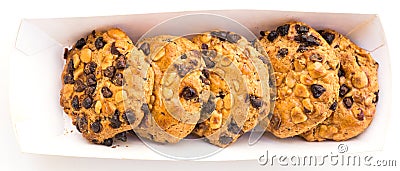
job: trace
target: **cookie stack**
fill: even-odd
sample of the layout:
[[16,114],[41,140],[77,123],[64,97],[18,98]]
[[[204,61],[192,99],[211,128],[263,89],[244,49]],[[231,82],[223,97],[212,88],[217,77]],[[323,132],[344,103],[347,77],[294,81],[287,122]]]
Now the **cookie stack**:
[[358,135],[368,127],[373,118],[378,97],[377,69],[378,65],[368,53],[337,32],[330,30],[317,31],[302,22],[290,22],[270,31],[262,31],[260,40],[252,43],[236,33],[218,30],[198,34],[191,39],[166,35],[161,35],[140,40],[136,46],[122,30],[115,28],[102,32],[94,31],[85,38],[79,39],[71,49],[66,49],[64,56],[66,62],[62,75],[63,86],[60,93],[60,104],[80,133],[92,143],[111,146],[115,140],[126,141],[128,132],[158,143],[176,143],[191,134],[201,137],[207,142],[220,147],[225,147],[233,143],[242,135],[260,124],[277,137],[284,138],[300,135],[309,141],[322,141],[327,139],[339,141],[348,139]]
[[342,35],[332,30],[322,30],[318,32],[306,24],[299,22],[291,22],[278,27],[274,30],[261,32],[260,42],[267,52],[269,56],[275,72],[277,91],[277,98],[272,116],[267,119],[268,124],[267,128],[275,137],[284,138],[300,135],[308,141],[320,141],[329,140],[342,141],[356,136],[363,132],[370,124],[375,113],[376,104],[378,100],[378,86],[377,77],[378,63],[364,50]]

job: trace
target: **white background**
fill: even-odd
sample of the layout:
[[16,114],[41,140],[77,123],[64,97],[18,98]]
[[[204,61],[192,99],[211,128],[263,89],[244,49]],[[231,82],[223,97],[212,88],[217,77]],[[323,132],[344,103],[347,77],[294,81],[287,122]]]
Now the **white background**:
[[[392,64],[393,90],[393,107],[384,150],[374,154],[375,159],[396,159],[398,167],[382,167],[378,168],[358,167],[343,168],[350,170],[400,169],[399,146],[399,125],[400,118],[397,112],[398,101],[396,97],[400,97],[398,87],[400,87],[399,77],[400,69],[399,65],[400,37],[399,20],[400,10],[394,1],[352,1],[348,0],[322,1],[296,0],[298,1],[280,0],[259,2],[248,0],[241,2],[226,1],[214,2],[206,0],[188,1],[175,1],[171,0],[160,3],[148,0],[143,2],[128,2],[111,0],[105,1],[80,1],[76,0],[62,1],[46,1],[42,0],[32,1],[13,0],[3,2],[0,6],[1,28],[0,37],[0,171],[23,170],[45,171],[62,170],[92,170],[96,171],[107,170],[215,170],[249,170],[300,169],[285,167],[281,168],[275,167],[271,168],[258,165],[257,161],[207,162],[181,161],[149,161],[119,160],[50,156],[21,153],[12,129],[8,104],[8,66],[9,56],[14,45],[20,21],[23,18],[72,17],[137,13],[193,10],[233,9],[291,10],[296,11],[323,12],[364,13],[376,13],[380,15],[389,47]],[[331,169],[339,169],[339,167],[307,168],[312,170]]]

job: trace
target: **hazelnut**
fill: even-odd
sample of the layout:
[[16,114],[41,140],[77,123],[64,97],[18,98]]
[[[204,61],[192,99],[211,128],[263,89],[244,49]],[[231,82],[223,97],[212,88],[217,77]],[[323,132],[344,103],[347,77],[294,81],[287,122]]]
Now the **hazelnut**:
[[296,106],[297,107],[294,107],[291,111],[291,118],[293,123],[297,124],[303,122],[307,120],[307,116],[303,113],[302,109],[300,109],[300,108]]

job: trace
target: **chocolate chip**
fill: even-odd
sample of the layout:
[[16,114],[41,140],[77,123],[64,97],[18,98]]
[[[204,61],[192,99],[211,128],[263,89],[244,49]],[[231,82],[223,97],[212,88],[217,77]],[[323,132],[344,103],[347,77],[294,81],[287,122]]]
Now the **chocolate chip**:
[[361,108],[357,109],[361,111],[359,112],[361,113],[357,114],[357,118],[359,121],[363,121],[364,119],[364,113],[362,109]]
[[318,54],[315,53],[311,54],[309,58],[311,60],[309,61],[316,62],[322,62],[323,60],[323,58]]
[[319,44],[318,39],[312,35],[300,34],[302,35],[298,35],[294,37],[294,40],[305,45],[306,47],[311,46],[318,46]]
[[96,89],[96,87],[94,86],[87,86],[86,91],[85,89],[85,94],[88,95],[92,95]]
[[111,91],[108,87],[102,87],[101,91],[103,95],[104,98],[108,98],[112,97],[113,93]]
[[74,87],[74,91],[79,92],[81,92],[85,90],[86,89],[86,85],[84,84],[82,80],[79,79],[75,81]]
[[69,53],[69,49],[68,48],[64,48],[64,52],[63,59],[67,59]]
[[302,52],[300,53],[307,51],[308,50],[306,45],[302,44],[301,43],[296,51],[297,52]]
[[228,33],[227,37],[227,41],[231,43],[237,43],[241,38],[238,34],[232,33]]
[[84,72],[86,75],[94,73],[97,67],[97,64],[96,63],[92,61],[92,62],[87,63],[89,64],[85,64],[84,71]]
[[176,68],[178,75],[182,78],[193,69],[193,67],[189,65],[179,64],[174,64],[173,66]]
[[126,132],[122,132],[117,134],[116,133],[115,138],[121,141],[126,142],[127,141],[127,137]]
[[124,83],[125,82],[123,78],[123,74],[121,73],[116,73],[112,80],[113,83],[118,86],[122,86]]
[[204,83],[206,85],[210,85],[211,84],[210,80],[205,77],[206,76],[201,75],[200,78],[203,84]]
[[340,87],[339,92],[339,97],[344,97],[350,90],[350,88],[344,84],[343,83]]
[[73,75],[68,74],[64,76],[64,84],[74,84],[75,82],[73,78]]
[[106,43],[106,42],[103,41],[103,37],[98,37],[95,41],[95,46],[97,50],[98,48],[98,50],[102,48],[103,48]]
[[210,75],[210,74],[209,70],[205,69],[204,69],[201,71],[202,73],[205,77],[206,78],[208,79]]
[[88,123],[85,115],[84,115],[81,117],[78,116],[77,118],[77,122],[76,124],[77,130],[81,133],[87,131],[87,129]]
[[330,46],[335,38],[335,35],[326,31],[322,30],[321,30],[317,32],[321,33],[320,34],[326,41]]
[[266,36],[265,31],[260,31],[260,35],[262,36]]
[[79,110],[80,109],[79,100],[79,99],[77,95],[75,95],[72,100],[71,102],[71,106],[72,106],[74,110]]
[[208,45],[204,43],[202,43],[201,48],[203,50],[207,50],[208,49]]
[[304,113],[311,113],[311,110],[308,109],[304,107]]
[[239,134],[241,131],[241,129],[237,124],[233,118],[232,118],[228,126],[228,131],[234,134]]
[[341,67],[338,72],[338,77],[342,77],[343,76],[344,78],[345,74],[345,73],[343,69]]
[[279,49],[276,56],[279,58],[280,57],[285,57],[288,53],[288,49],[286,48],[282,48],[280,49]]
[[97,84],[96,80],[96,76],[93,74],[89,74],[88,76],[87,74],[86,82],[88,86],[96,86]]
[[115,67],[117,69],[123,69],[127,68],[127,65],[126,60],[124,55],[120,55],[122,56],[117,57]]
[[267,39],[271,42],[272,42],[278,37],[278,33],[276,31],[272,31],[268,34]]
[[259,108],[263,105],[263,102],[261,98],[254,95],[250,95],[249,97],[250,99],[250,103],[253,107],[258,109]]
[[150,47],[149,43],[146,42],[142,44],[139,49],[143,51],[143,52],[147,57],[150,53]]
[[[221,91],[220,91],[216,97],[218,97],[222,99],[224,99],[225,95],[225,93]],[[247,94],[246,98],[249,98]],[[247,103],[248,101],[250,99],[247,99]]]
[[148,104],[144,104],[146,103],[142,104],[141,109],[144,113],[144,115],[146,115],[150,114],[150,112]]
[[209,114],[210,114],[216,109],[216,105],[214,101],[215,97],[214,99],[211,95],[205,104],[204,102],[201,107],[200,114],[202,117],[202,119],[207,119]]
[[333,111],[335,111],[337,107],[337,103],[336,99],[332,105],[331,105],[329,109]]
[[113,42],[111,46],[111,50],[110,48],[111,54],[116,55],[118,55],[119,57],[120,53],[116,47],[115,46],[115,42]]
[[73,75],[74,71],[74,63],[72,59],[70,60],[69,61],[67,67],[67,73],[71,75]]
[[322,85],[316,84],[312,84],[311,87],[311,91],[313,95],[314,98],[319,98],[326,90]]
[[101,132],[102,128],[102,123],[101,125],[100,120],[97,120],[90,125],[91,130],[95,133],[97,133]]
[[115,111],[113,115],[110,119],[110,126],[115,129],[119,128],[121,125],[123,123],[119,120],[119,116],[120,114],[119,110],[115,110]]
[[82,47],[86,45],[86,42],[84,38],[82,38],[78,40],[75,45],[75,48],[80,49],[78,50],[82,49]]
[[180,58],[183,59],[187,59],[187,55],[185,54],[183,54],[183,56],[182,54]]
[[110,66],[108,67],[103,71],[103,75],[106,77],[112,78],[114,75],[116,70],[114,66]]
[[320,45],[318,41],[317,42],[317,38],[312,35],[308,36],[307,36],[305,44],[308,46],[319,46]]
[[224,31],[212,31],[210,34],[211,36],[219,38],[219,40],[223,41],[227,40],[227,38],[228,32]]
[[198,65],[198,61],[196,60],[190,60],[189,63],[193,66],[197,66]]
[[94,30],[93,29],[91,33],[93,37],[96,37],[96,31]]
[[308,32],[309,30],[310,29],[306,26],[302,25],[301,26],[297,24],[296,23],[295,28],[298,34],[303,34]]
[[346,97],[343,99],[343,103],[346,108],[349,109],[352,107],[353,103],[353,98],[351,97]]
[[287,24],[277,27],[277,31],[280,36],[284,36],[288,34],[289,29],[290,25],[288,24]]
[[87,109],[91,108],[93,103],[93,99],[89,96],[88,96],[84,98],[82,104],[83,107]]
[[141,109],[143,111],[144,115],[139,125],[137,126],[140,128],[148,128],[147,122],[150,112],[148,105],[149,104],[144,104],[146,103],[142,104]]
[[210,50],[203,50],[200,52],[204,55],[202,56],[205,56],[209,58],[214,58],[217,54],[218,53],[214,50],[212,49]]
[[136,117],[134,113],[131,109],[126,110],[128,111],[124,111],[126,112],[122,114],[122,118],[125,120],[126,124],[130,124],[131,121],[133,123],[136,119]]
[[111,138],[107,139],[106,138],[102,144],[106,146],[112,146],[113,142],[113,139]]
[[197,92],[192,87],[186,86],[186,88],[185,86],[180,94],[180,97],[184,98],[186,100],[190,100],[195,98],[198,97]]
[[206,69],[204,69],[200,72],[202,72],[202,76],[201,74],[200,78],[202,82],[203,83],[207,85],[210,85],[211,84],[209,79],[208,79],[210,74],[208,70]]
[[375,96],[376,96],[373,100],[372,102],[375,103],[377,103],[379,99],[379,90],[376,92],[374,92]]
[[215,67],[215,62],[214,62],[210,59],[211,58],[207,56],[203,56],[203,59],[207,68],[211,68]]
[[281,122],[280,118],[275,115],[272,115],[271,119],[270,120],[271,127],[276,130],[278,130],[280,128]]
[[220,136],[219,139],[219,143],[223,144],[224,145],[230,144],[233,140],[233,138],[228,136],[229,135],[224,134]]

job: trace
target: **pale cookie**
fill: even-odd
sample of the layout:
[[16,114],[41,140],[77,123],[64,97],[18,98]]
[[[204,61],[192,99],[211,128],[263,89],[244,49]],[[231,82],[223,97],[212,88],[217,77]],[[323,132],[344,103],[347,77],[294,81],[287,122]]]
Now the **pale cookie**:
[[[225,147],[236,141],[241,135],[251,130],[257,125],[260,118],[266,117],[270,109],[270,92],[268,71],[268,67],[264,62],[268,61],[267,57],[263,56],[244,38],[236,33],[225,31],[213,31],[200,34],[193,38],[193,42],[201,46],[204,60],[208,70],[204,70],[205,80],[210,86],[211,94],[209,101],[203,105],[202,118],[205,120],[198,124],[193,132],[198,135],[204,138],[210,143],[220,147]],[[227,69],[228,65],[231,69]]]
[[202,64],[200,58],[192,58],[188,57],[190,53],[194,54],[199,53],[199,47],[186,38],[180,37],[162,35],[142,40],[138,43],[140,48],[148,58],[150,65],[148,72],[152,72],[153,78],[146,78],[147,86],[154,86],[145,92],[147,98],[147,104],[142,107],[142,111],[146,111],[144,118],[138,128],[134,129],[135,133],[139,136],[156,142],[165,143],[176,143],[192,132],[200,116],[200,106],[199,95],[202,90],[201,81],[199,77],[201,72],[194,69]]

